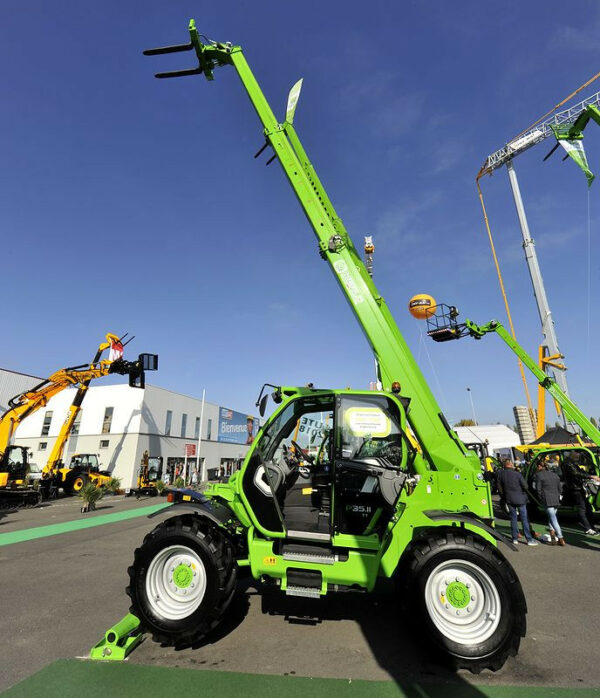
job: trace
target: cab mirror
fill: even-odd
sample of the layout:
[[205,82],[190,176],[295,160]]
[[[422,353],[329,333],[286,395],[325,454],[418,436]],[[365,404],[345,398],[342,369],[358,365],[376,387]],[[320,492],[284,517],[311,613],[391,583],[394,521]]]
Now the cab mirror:
[[268,400],[269,395],[265,394],[261,399],[259,403],[259,413],[261,417],[263,417],[265,413],[266,407]]

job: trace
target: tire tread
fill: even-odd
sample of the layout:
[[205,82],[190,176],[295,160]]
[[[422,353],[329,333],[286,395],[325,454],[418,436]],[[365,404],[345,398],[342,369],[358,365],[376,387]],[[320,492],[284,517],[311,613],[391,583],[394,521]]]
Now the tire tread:
[[[161,523],[145,536],[141,546],[135,550],[133,564],[127,569],[130,581],[126,591],[131,600],[130,611],[140,619],[140,627],[142,631],[151,633],[154,640],[166,646],[183,647],[192,645],[198,642],[218,624],[232,599],[236,589],[237,571],[230,542],[224,534],[211,522],[194,515],[187,515],[169,519]],[[163,630],[147,622],[139,611],[136,590],[136,573],[144,555],[144,548],[164,536],[169,537],[183,533],[203,541],[212,555],[218,575],[218,585],[217,599],[213,607],[207,609],[201,622],[192,628],[176,633]]]

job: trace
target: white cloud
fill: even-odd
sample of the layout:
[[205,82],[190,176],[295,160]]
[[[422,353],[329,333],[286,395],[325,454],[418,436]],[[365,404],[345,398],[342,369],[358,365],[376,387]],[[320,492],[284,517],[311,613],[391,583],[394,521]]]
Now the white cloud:
[[339,91],[339,108],[351,112],[367,112],[374,131],[381,138],[393,138],[405,134],[417,124],[424,114],[425,94],[419,91],[405,92],[399,83],[397,74],[391,72],[381,71],[371,75],[368,81],[358,80],[349,83]]
[[598,17],[584,28],[578,28],[570,26],[561,26],[557,31],[551,42],[552,48],[564,48],[572,50],[589,51],[598,51],[600,48],[600,19]]

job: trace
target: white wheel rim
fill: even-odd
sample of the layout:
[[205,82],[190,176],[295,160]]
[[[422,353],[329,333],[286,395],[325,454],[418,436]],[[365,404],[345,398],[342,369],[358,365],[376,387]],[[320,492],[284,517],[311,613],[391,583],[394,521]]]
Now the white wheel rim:
[[464,560],[455,559],[443,562],[436,566],[427,579],[425,590],[425,602],[428,613],[435,627],[447,638],[456,643],[467,646],[477,645],[489,639],[497,629],[501,616],[501,604],[498,590],[488,574],[475,564]]
[[198,554],[188,547],[175,545],[163,549],[154,558],[150,564],[146,577],[145,589],[149,605],[156,615],[167,620],[179,620],[187,617],[197,610],[205,595],[207,579],[205,567]]

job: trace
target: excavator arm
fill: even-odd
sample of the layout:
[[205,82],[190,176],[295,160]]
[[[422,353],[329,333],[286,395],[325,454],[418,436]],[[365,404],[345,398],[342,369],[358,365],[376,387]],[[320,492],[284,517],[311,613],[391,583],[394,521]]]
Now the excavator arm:
[[[79,386],[62,427],[54,444],[46,465],[43,471],[45,473],[52,472],[61,465],[65,447],[78,414],[80,413],[82,404],[90,384],[93,377],[88,379],[81,379],[78,384]],[[104,351],[117,343],[122,346],[122,339],[111,333],[106,334],[106,341],[100,344],[90,366],[99,366],[101,370],[108,365],[112,365],[113,361],[107,361],[101,362],[101,358]]]
[[79,387],[75,398],[48,462],[42,472],[48,473],[60,458],[65,444],[90,382],[95,379],[112,374],[129,375],[131,386],[140,383],[142,388],[145,370],[156,370],[158,366],[158,356],[151,354],[140,354],[137,361],[126,361],[121,358],[114,360],[98,360],[103,351],[110,346],[110,338],[117,339],[115,335],[107,335],[107,342],[100,345],[93,363],[60,369],[32,389],[14,397],[9,402],[9,408],[0,418],[0,459],[10,443],[16,429],[22,421],[46,405],[51,398],[70,386]]

